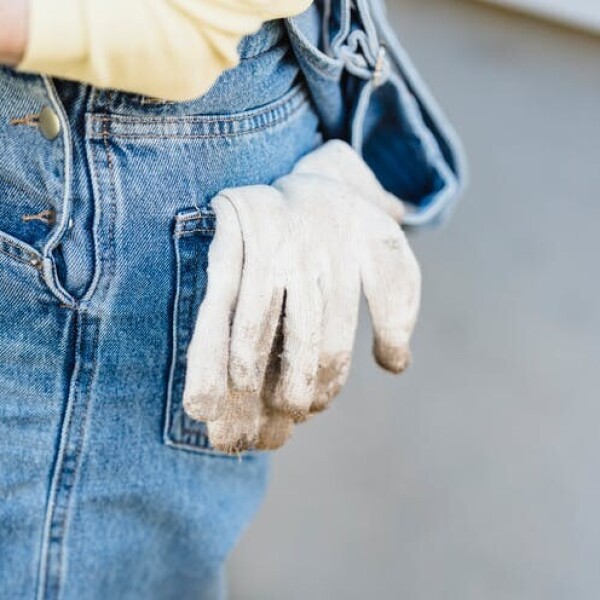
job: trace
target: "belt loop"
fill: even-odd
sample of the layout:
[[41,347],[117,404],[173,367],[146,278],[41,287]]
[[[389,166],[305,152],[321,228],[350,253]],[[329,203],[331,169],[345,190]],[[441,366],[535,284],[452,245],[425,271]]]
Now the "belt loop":
[[[352,16],[353,0],[327,0],[328,8],[325,12],[324,18],[327,18],[327,24],[331,23],[331,18],[334,13],[334,2],[339,6],[339,30],[330,44],[330,50],[334,56],[338,54],[343,43],[345,42],[351,31],[352,21]],[[329,25],[327,28],[327,34],[329,37]]]
[[[374,87],[378,87],[386,81],[389,75],[389,67],[386,48],[380,39],[379,33],[372,13],[371,0],[324,0],[323,23],[323,34],[325,47],[330,55],[343,60],[346,70],[357,78],[372,81]],[[337,1],[339,8],[339,30],[331,44],[328,44],[329,30],[334,13],[333,2]],[[359,25],[353,29],[353,22]]]
[[379,51],[381,44],[376,26],[372,15],[371,0],[356,0],[358,12],[365,31],[370,49],[373,55],[377,55]]

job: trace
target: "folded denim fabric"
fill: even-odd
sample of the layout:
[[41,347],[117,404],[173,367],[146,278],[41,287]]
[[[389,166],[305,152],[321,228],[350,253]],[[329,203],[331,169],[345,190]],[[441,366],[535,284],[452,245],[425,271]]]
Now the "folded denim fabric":
[[439,225],[448,218],[466,184],[467,177],[465,156],[458,137],[391,28],[383,0],[319,0],[305,12],[286,20],[289,36],[323,124],[326,139],[339,138],[348,142],[360,153],[386,189],[404,201],[408,209],[404,224],[410,228]]

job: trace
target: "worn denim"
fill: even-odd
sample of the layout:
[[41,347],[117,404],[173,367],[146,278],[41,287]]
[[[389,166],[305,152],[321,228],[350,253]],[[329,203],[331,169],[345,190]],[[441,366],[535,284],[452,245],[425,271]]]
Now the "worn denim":
[[[210,449],[203,424],[187,419],[181,407],[186,348],[206,285],[207,252],[215,225],[207,202],[223,187],[268,182],[290,171],[297,159],[321,143],[318,122],[281,23],[271,23],[243,43],[241,66],[223,76],[207,96],[188,103],[169,103],[0,69],[0,473],[0,599],[210,599],[223,597],[223,562],[257,508],[266,488],[267,457],[255,452],[231,459]],[[62,134],[52,142],[44,138],[35,123],[13,121],[38,112],[49,105],[61,116]],[[56,221],[42,215],[49,209],[56,211]]]
[[448,219],[466,184],[467,176],[463,149],[456,134],[389,25],[384,0],[317,0],[310,10],[286,21],[292,44],[322,122],[324,138],[340,138],[349,142],[364,158],[386,188],[404,201],[409,210],[404,225],[412,229],[438,225]]
[[[290,171],[297,159],[331,137],[345,138],[358,148],[386,186],[415,207],[408,223],[420,225],[438,220],[450,209],[464,182],[461,150],[450,128],[388,28],[380,2],[338,0],[328,13],[322,0],[298,18],[269,23],[240,43],[241,65],[223,75],[205,96],[189,102],[175,103],[0,69],[0,598],[51,600],[219,599],[225,595],[222,564],[263,497],[268,473],[267,456],[253,451],[234,459],[210,449],[204,424],[187,419],[181,408],[187,346],[206,285],[207,256],[215,225],[208,201],[224,187],[270,182]],[[48,106],[59,116],[61,131],[56,140],[45,139],[35,116]],[[389,53],[382,62],[380,50],[384,36]],[[330,32],[323,35],[324,15]]]

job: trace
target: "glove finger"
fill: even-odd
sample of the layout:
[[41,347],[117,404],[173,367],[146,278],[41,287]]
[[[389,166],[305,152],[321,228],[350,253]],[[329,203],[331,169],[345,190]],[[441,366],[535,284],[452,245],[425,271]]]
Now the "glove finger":
[[262,406],[259,437],[256,447],[259,450],[271,451],[281,448],[293,434],[294,419],[287,414],[271,406],[271,400],[278,387],[281,374],[281,369],[283,346],[283,313],[279,320],[267,368],[261,395]]
[[280,410],[295,419],[303,420],[308,413],[316,392],[317,377],[322,337],[323,300],[321,289],[311,273],[304,270],[305,276],[301,273],[294,273],[286,290],[283,323],[283,349],[281,361],[281,373],[276,390],[271,398],[272,407]]
[[[281,254],[283,242],[282,227],[279,220],[282,198],[279,192],[267,186],[252,186],[241,201],[237,201],[238,214],[241,215],[244,240],[244,261],[239,293],[231,331],[229,377],[231,385],[235,390],[258,394],[262,386],[272,345],[283,304],[283,285],[278,281],[279,267],[278,258]],[[258,212],[258,218],[253,211],[253,202],[267,209],[268,220]]]
[[230,350],[230,384],[236,391],[259,394],[264,380],[267,365],[277,325],[284,301],[282,289],[272,289],[266,282],[266,278],[262,280],[250,276],[250,273],[245,273],[242,279],[242,287],[244,278],[248,276],[247,288],[254,282],[254,294],[240,294],[232,330]]
[[236,211],[226,198],[218,196],[211,202],[216,215],[216,232],[209,249],[207,274],[208,278],[206,293],[199,310],[192,338],[188,348],[183,403],[185,411],[191,418],[204,421],[217,419],[222,412],[227,393],[230,328],[230,314],[234,308],[239,289],[243,258],[243,242]]
[[270,451],[279,449],[292,437],[294,428],[294,419],[282,411],[266,407],[261,418],[260,430],[256,449],[261,450]]
[[326,409],[340,392],[347,380],[350,368],[353,348],[357,326],[360,303],[360,281],[357,273],[352,270],[338,268],[329,291],[325,296],[323,315],[323,339],[317,377],[316,393],[310,408],[310,413],[317,413]]
[[217,450],[229,454],[237,454],[255,447],[259,438],[261,409],[262,405],[259,394],[250,394],[242,392],[231,391],[224,404],[224,409],[219,419],[207,423],[208,434],[211,445]]
[[381,223],[373,223],[371,231],[381,231],[377,239],[372,239],[365,249],[361,263],[361,277],[364,293],[368,303],[374,330],[374,341],[373,350],[377,363],[383,368],[395,373],[402,372],[410,362],[409,342],[416,323],[420,304],[421,286],[421,276],[419,266],[404,234],[395,222],[382,213]]

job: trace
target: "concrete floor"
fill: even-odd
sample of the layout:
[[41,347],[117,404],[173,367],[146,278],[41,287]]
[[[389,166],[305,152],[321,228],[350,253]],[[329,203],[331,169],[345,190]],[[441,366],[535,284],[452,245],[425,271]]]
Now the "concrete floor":
[[410,600],[596,600],[600,595],[600,402],[598,379],[600,352],[600,108],[600,39],[471,2],[456,0],[389,0],[400,35],[461,133],[470,156],[473,184],[449,228],[413,240],[424,271],[424,306],[415,344],[415,364],[408,375],[395,379],[376,368],[370,356],[370,328],[364,310],[351,381],[331,411],[300,429],[293,443],[275,458],[272,486],[265,505],[235,554],[230,567],[232,600],[350,600],[384,598]]

